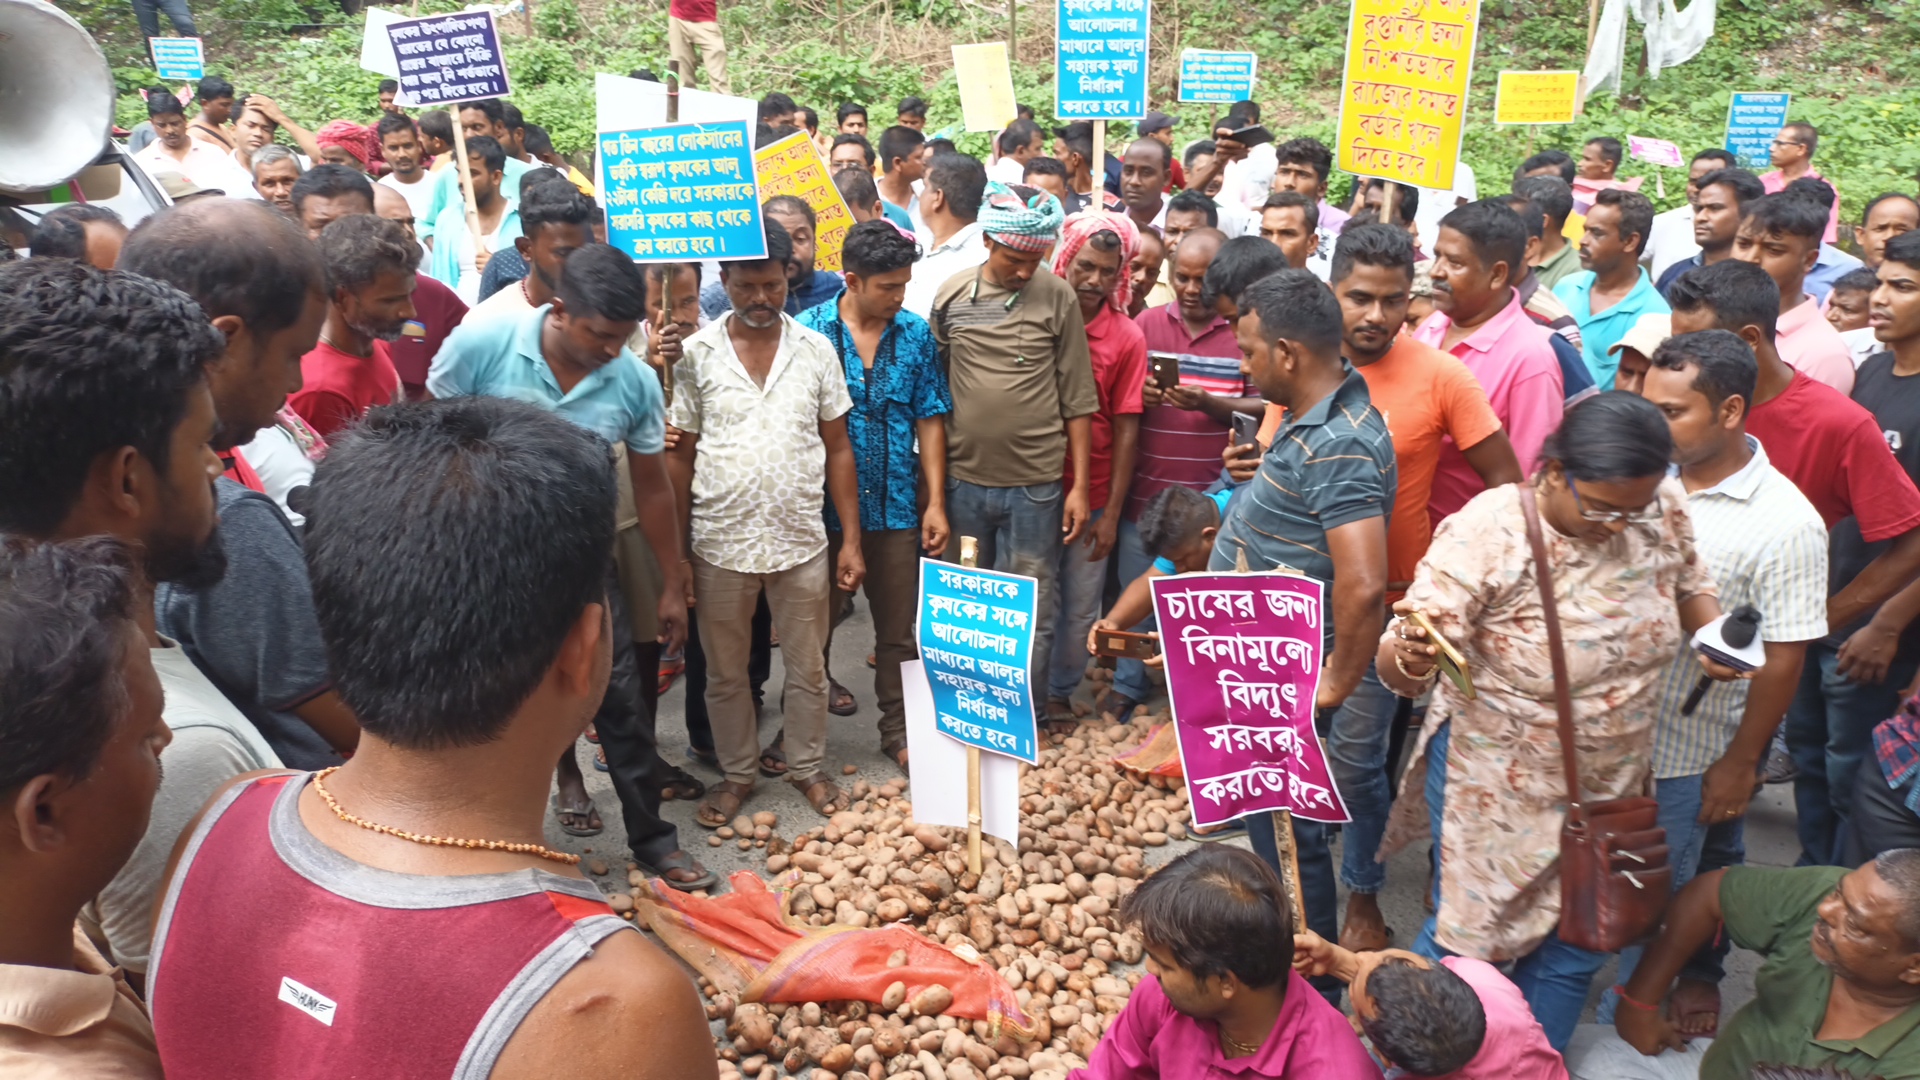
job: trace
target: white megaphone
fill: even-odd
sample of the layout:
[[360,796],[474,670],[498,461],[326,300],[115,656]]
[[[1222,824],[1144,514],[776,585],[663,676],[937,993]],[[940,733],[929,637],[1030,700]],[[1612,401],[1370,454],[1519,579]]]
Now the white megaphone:
[[[1758,670],[1765,662],[1764,644],[1757,638],[1762,615],[1751,605],[1741,605],[1698,629],[1691,640],[1694,649],[1719,663],[1743,672]],[[1703,675],[1683,705],[1681,715],[1691,716],[1713,681],[1710,676]]]

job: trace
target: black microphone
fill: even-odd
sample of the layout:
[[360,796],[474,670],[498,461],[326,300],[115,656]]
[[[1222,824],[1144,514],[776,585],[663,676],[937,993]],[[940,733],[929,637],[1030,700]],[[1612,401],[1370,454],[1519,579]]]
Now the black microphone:
[[[1731,649],[1744,649],[1751,645],[1757,634],[1762,616],[1752,605],[1739,605],[1720,626],[1719,633],[1722,642]],[[1714,680],[1709,676],[1703,675],[1684,703],[1681,712],[1683,716],[1691,716]],[[1700,649],[1715,659],[1724,662],[1735,659],[1702,642]]]

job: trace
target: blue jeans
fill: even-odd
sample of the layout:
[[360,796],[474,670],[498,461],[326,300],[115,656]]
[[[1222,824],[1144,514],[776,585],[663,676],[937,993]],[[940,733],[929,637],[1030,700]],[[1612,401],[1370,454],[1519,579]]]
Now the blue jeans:
[[[1582,949],[1563,942],[1555,931],[1530,953],[1513,961],[1509,976],[1520,990],[1555,1051],[1564,1051],[1578,1024],[1593,976],[1603,965],[1608,954]],[[1450,728],[1444,724],[1428,742],[1425,793],[1438,862],[1438,848],[1444,804],[1446,757]],[[1428,916],[1411,951],[1436,961],[1452,954],[1435,941],[1436,917]],[[1434,897],[1437,910],[1443,866],[1437,866],[1434,878]]]
[[[1057,620],[1047,690],[1051,698],[1067,699],[1078,688],[1085,674],[1089,660],[1086,641],[1091,628],[1100,613],[1107,567],[1111,554],[1096,561],[1088,561],[1089,548],[1079,540],[1062,548],[1059,567],[1059,615]],[[1094,511],[1087,527],[1089,533],[1105,512],[1103,507]]]
[[[1123,590],[1133,581],[1147,573],[1155,558],[1145,550],[1136,522],[1123,518],[1119,528],[1114,557],[1118,559],[1120,584]],[[1113,683],[1114,691],[1138,701],[1146,701],[1152,696],[1153,688],[1144,665],[1139,659],[1121,658],[1117,661]],[[1144,620],[1129,629],[1135,632],[1145,632],[1157,628],[1157,619],[1150,613]]]
[[1062,547],[1062,486],[1059,481],[1022,487],[987,487],[952,478],[947,481],[947,514],[951,530],[947,559],[958,562],[961,537],[972,536],[978,541],[979,566],[1036,578],[1036,613],[1030,663],[1030,687],[1038,687],[1046,682],[1052,654]]
[[160,37],[158,14],[160,10],[164,10],[173,26],[180,35],[188,37],[198,36],[196,27],[185,0],[131,0],[144,38]]
[[[1656,796],[1659,804],[1658,825],[1665,830],[1672,876],[1672,889],[1675,894],[1698,875],[1744,863],[1744,818],[1704,825],[1697,821],[1702,802],[1703,773],[1656,781]],[[1680,974],[1682,978],[1718,984],[1724,976],[1724,944],[1709,943],[1690,958]],[[1623,986],[1633,974],[1644,948],[1636,944],[1621,951],[1617,983]],[[1618,996],[1610,988],[1603,996],[1596,1017],[1600,1024],[1612,1024]]]
[[1913,678],[1917,664],[1897,658],[1884,682],[1868,685],[1858,684],[1837,672],[1837,648],[1822,642],[1809,646],[1799,687],[1785,719],[1786,744],[1799,772],[1793,784],[1802,851],[1798,865],[1838,865],[1841,860],[1841,838],[1853,806],[1855,781],[1864,758],[1872,754],[1871,732],[1876,725],[1898,711],[1900,690]]
[[1361,682],[1332,715],[1327,745],[1330,769],[1353,820],[1342,826],[1341,881],[1350,891],[1377,895],[1385,885],[1385,866],[1375,860],[1386,827],[1392,796],[1385,768],[1394,716],[1400,699],[1382,684],[1370,662]]

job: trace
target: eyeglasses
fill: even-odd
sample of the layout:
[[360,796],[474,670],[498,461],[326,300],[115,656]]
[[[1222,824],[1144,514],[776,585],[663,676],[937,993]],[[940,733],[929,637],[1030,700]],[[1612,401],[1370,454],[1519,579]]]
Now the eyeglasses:
[[1773,139],[1771,145],[1775,147],[1790,146],[1806,146],[1804,142],[1792,140]]
[[1581,516],[1585,520],[1598,523],[1622,523],[1633,524],[1648,523],[1660,520],[1663,514],[1658,498],[1646,508],[1635,511],[1609,510],[1594,510],[1586,508],[1578,490],[1577,483],[1569,476],[1567,482]]

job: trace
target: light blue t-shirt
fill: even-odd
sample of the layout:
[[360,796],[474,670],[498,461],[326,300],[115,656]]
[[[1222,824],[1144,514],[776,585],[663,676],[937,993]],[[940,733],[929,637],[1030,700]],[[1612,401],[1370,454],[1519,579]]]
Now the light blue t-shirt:
[[446,339],[432,363],[426,386],[433,397],[492,396],[540,405],[613,442],[623,442],[631,453],[654,454],[664,450],[665,413],[664,397],[656,374],[624,347],[615,359],[586,375],[572,390],[563,393],[541,349],[541,329],[551,305],[542,306],[520,317],[466,321]]
[[[1237,489],[1233,487],[1224,487],[1219,490],[1205,493],[1215,504],[1219,517],[1219,521],[1224,522],[1228,504]],[[1154,560],[1153,569],[1163,575],[1173,575],[1179,572],[1174,563],[1169,559],[1162,557]]]

